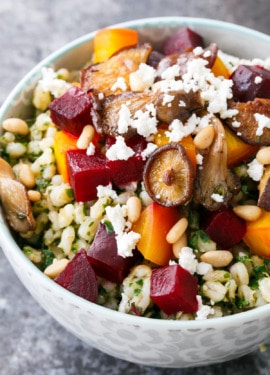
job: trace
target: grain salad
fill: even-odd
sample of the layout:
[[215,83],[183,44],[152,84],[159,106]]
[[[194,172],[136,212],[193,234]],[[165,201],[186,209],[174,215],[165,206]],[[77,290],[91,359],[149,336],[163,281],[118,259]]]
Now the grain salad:
[[[8,118],[3,121],[0,142],[0,197],[7,220],[22,251],[45,275],[72,292],[92,302],[123,313],[159,319],[198,320],[226,316],[270,303],[270,60],[244,60],[221,51],[216,43],[205,45],[203,37],[187,27],[165,40],[162,49],[157,52],[150,43],[139,43],[137,31],[122,29],[104,29],[95,36],[93,56],[89,56],[89,63],[79,71],[70,71],[65,68],[54,71],[51,67],[43,68],[42,75],[34,90],[32,99],[34,114],[32,119]],[[100,43],[104,35],[118,32],[117,36],[108,47]]]

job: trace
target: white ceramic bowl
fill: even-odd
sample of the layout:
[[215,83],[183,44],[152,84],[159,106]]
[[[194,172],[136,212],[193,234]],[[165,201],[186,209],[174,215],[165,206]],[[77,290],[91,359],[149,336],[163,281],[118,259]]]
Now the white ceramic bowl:
[[[64,327],[86,343],[111,355],[125,360],[150,366],[171,367],[190,367],[207,365],[236,358],[255,350],[270,337],[270,304],[250,311],[231,316],[201,321],[175,321],[157,320],[133,316],[113,311],[89,302],[69,292],[48,278],[33,265],[24,255],[14,240],[0,211],[0,244],[11,265],[21,281],[40,305]],[[270,55],[270,36],[242,27],[218,21],[203,19],[171,17],[130,21],[116,26],[138,29],[141,40],[150,40],[158,45],[167,36],[182,26],[188,26],[204,36],[206,43],[211,41],[218,42],[220,48],[229,53],[248,58],[257,57],[264,58]],[[79,68],[88,60],[91,49],[94,32],[74,41],[50,56],[34,68],[15,88],[6,100],[0,111],[0,123],[7,117],[26,116],[29,111],[29,99],[34,86],[41,75],[42,67],[47,66],[73,68]]]

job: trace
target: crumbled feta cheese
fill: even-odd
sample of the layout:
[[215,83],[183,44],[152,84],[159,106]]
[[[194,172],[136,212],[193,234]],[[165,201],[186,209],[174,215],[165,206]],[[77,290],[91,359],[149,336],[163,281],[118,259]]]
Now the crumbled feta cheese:
[[90,142],[87,148],[86,153],[88,156],[96,154],[95,153],[95,145],[91,142]]
[[197,268],[198,262],[193,252],[193,249],[189,247],[184,247],[181,250],[180,254],[179,252],[179,265],[188,271],[192,274],[194,274],[195,273]]
[[264,166],[260,163],[258,162],[256,158],[254,158],[248,165],[247,172],[251,179],[252,179],[255,181],[260,181],[261,178],[263,174],[264,168]]
[[116,191],[112,189],[112,185],[102,186],[104,185],[101,185],[97,186],[97,196],[98,198],[109,197],[113,199],[113,200],[117,199],[117,195]]
[[146,147],[142,152],[141,155],[144,161],[158,146],[156,144],[152,143],[148,143]]
[[144,63],[141,63],[138,70],[130,74],[129,77],[130,86],[132,91],[143,91],[151,87],[154,83],[154,82],[156,75],[156,70],[152,67],[151,66]]
[[257,136],[261,136],[262,135],[265,128],[266,128],[270,129],[270,117],[268,117],[262,114],[256,113],[255,112],[254,116],[258,124],[258,129],[257,127],[256,134]]
[[213,309],[209,306],[208,305],[204,305],[202,301],[202,297],[199,295],[197,295],[198,307],[198,309],[196,313],[196,317],[195,320],[206,320],[209,315],[213,315],[214,313],[214,309]]
[[261,78],[263,77],[257,76],[256,76],[254,80],[255,84],[257,84],[261,83],[263,79]]
[[202,54],[204,51],[202,47],[200,46],[196,47],[193,49],[193,51],[194,55],[197,56],[202,55]]
[[116,91],[118,89],[122,89],[120,90],[125,91],[127,90],[127,86],[124,78],[122,77],[118,77],[116,81],[111,88],[112,91]]
[[161,75],[161,78],[164,80],[173,80],[177,77],[178,77],[180,73],[180,68],[178,64],[171,66],[166,69]]
[[180,100],[179,103],[179,107],[186,107],[186,103],[182,100]]
[[118,254],[123,257],[129,257],[133,255],[132,251],[135,249],[136,245],[140,238],[140,234],[133,231],[128,231],[130,232],[123,232],[116,235],[116,239],[117,245]]
[[134,118],[132,122],[132,127],[136,129],[138,134],[139,134],[145,137],[149,137],[151,135],[156,133],[157,132],[157,128],[158,122],[156,115],[156,109],[154,105],[152,104],[147,104],[145,107],[145,111],[139,110],[135,112]]
[[162,104],[164,107],[166,104],[170,104],[174,99],[174,95],[164,94]]
[[198,165],[202,165],[203,163],[203,155],[199,154],[196,154],[196,164]]
[[126,225],[126,221],[127,213],[127,209],[126,205],[122,205],[117,204],[116,206],[107,206],[105,210],[108,220],[112,223],[114,230],[116,234],[120,234],[125,231]]
[[235,119],[232,123],[232,126],[235,128],[237,128],[241,126],[241,122],[240,122],[236,120]]
[[119,109],[118,127],[118,132],[121,134],[123,134],[127,132],[128,130],[128,128],[131,124],[132,123],[131,114],[127,104],[122,104],[120,110]]
[[216,202],[220,203],[224,201],[224,197],[222,195],[215,193],[214,192],[211,196],[212,199]]
[[132,156],[135,154],[134,150],[126,145],[124,138],[121,136],[117,136],[116,138],[116,142],[107,150],[106,155],[108,159],[113,161],[116,160],[127,160]]
[[48,68],[44,67],[42,70],[42,76],[41,80],[39,80],[38,84],[42,89],[42,90],[46,92],[50,92],[53,96],[57,98],[63,95],[71,86],[71,84],[62,79],[57,78],[57,75],[52,68]]
[[204,262],[199,262],[197,266],[196,273],[199,275],[205,275],[209,272],[213,270],[213,268],[211,264]]

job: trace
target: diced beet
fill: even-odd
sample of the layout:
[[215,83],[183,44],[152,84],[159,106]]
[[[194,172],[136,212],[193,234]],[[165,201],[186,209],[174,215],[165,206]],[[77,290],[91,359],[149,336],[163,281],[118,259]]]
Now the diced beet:
[[120,187],[133,182],[142,180],[143,176],[143,172],[145,163],[141,156],[135,155],[126,160],[107,160],[107,164],[110,169],[112,177],[113,182],[116,186]]
[[125,258],[119,255],[118,256],[115,234],[114,232],[110,233],[107,231],[106,226],[102,223],[100,223],[96,234],[93,242],[90,247],[88,251],[88,257],[93,268],[98,276],[106,279],[115,283],[120,284],[127,275],[130,269],[134,264],[137,259],[137,252],[131,257],[127,257]]
[[64,130],[76,136],[79,136],[84,126],[88,124],[92,124],[91,112],[92,104],[92,100],[90,96],[84,91],[76,86],[73,86],[67,90],[67,92],[60,97],[53,100],[49,106],[51,118],[55,125]]
[[253,65],[240,65],[233,73],[231,76],[233,82],[233,86],[232,88],[233,92],[234,100],[244,102],[251,101],[255,99],[256,97],[270,99],[270,71],[262,67]]
[[203,47],[204,43],[202,36],[197,33],[189,28],[187,27],[181,29],[172,35],[167,39],[165,41],[163,45],[163,51],[165,55],[178,54],[191,51],[196,47],[200,46]]
[[246,231],[246,225],[244,220],[234,214],[234,212],[230,209],[221,209],[221,210],[210,212],[209,210],[207,213],[202,224],[203,229],[214,242],[216,242],[219,248],[224,250],[229,249],[233,246],[239,243],[242,239]]
[[176,263],[175,265],[166,266],[154,269],[151,276],[150,297],[159,307],[162,310],[167,314],[170,315],[180,311],[187,313],[192,313],[198,311],[198,302],[196,297],[198,294],[198,282],[196,277],[192,275],[186,270]]
[[[107,164],[111,171],[112,178],[113,182],[116,186],[122,186],[129,183],[137,181],[142,180],[145,161],[141,155],[142,151],[146,148],[147,144],[145,138],[139,135],[136,135],[126,140],[126,143],[128,147],[132,148],[135,154],[126,160],[107,160]],[[110,148],[115,142],[115,138],[109,137],[106,142],[106,149]]]
[[97,199],[97,185],[108,185],[111,181],[111,176],[110,171],[106,163],[106,158],[100,151],[96,151],[94,155],[87,155],[85,150],[78,149],[80,150],[71,150],[67,151],[68,170],[70,182],[71,186],[74,191],[76,201],[80,202],[84,202],[92,200]]
[[88,259],[87,254],[85,250],[81,249],[73,258],[67,265],[65,269],[53,280],[66,289],[75,294],[87,300],[92,302],[96,302],[98,294],[98,286],[96,276],[94,271]]

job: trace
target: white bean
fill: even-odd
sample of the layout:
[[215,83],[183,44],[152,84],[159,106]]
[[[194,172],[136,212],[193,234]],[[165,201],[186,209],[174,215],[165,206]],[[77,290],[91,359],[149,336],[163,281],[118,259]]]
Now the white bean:
[[188,221],[186,218],[182,218],[177,222],[176,222],[172,228],[169,231],[166,236],[166,241],[171,244],[177,242],[184,233],[186,230],[188,226]]
[[12,133],[16,133],[22,135],[27,135],[29,131],[29,128],[27,123],[23,120],[19,118],[9,118],[5,120],[4,120],[2,124],[3,129]]
[[61,259],[55,262],[54,262],[50,265],[44,270],[44,274],[49,277],[53,279],[61,273],[66,267],[69,262],[69,260],[67,259]]
[[127,208],[127,212],[128,220],[132,223],[136,222],[139,218],[141,213],[142,208],[142,204],[140,199],[136,196],[131,196],[133,197],[129,197],[126,203]]

